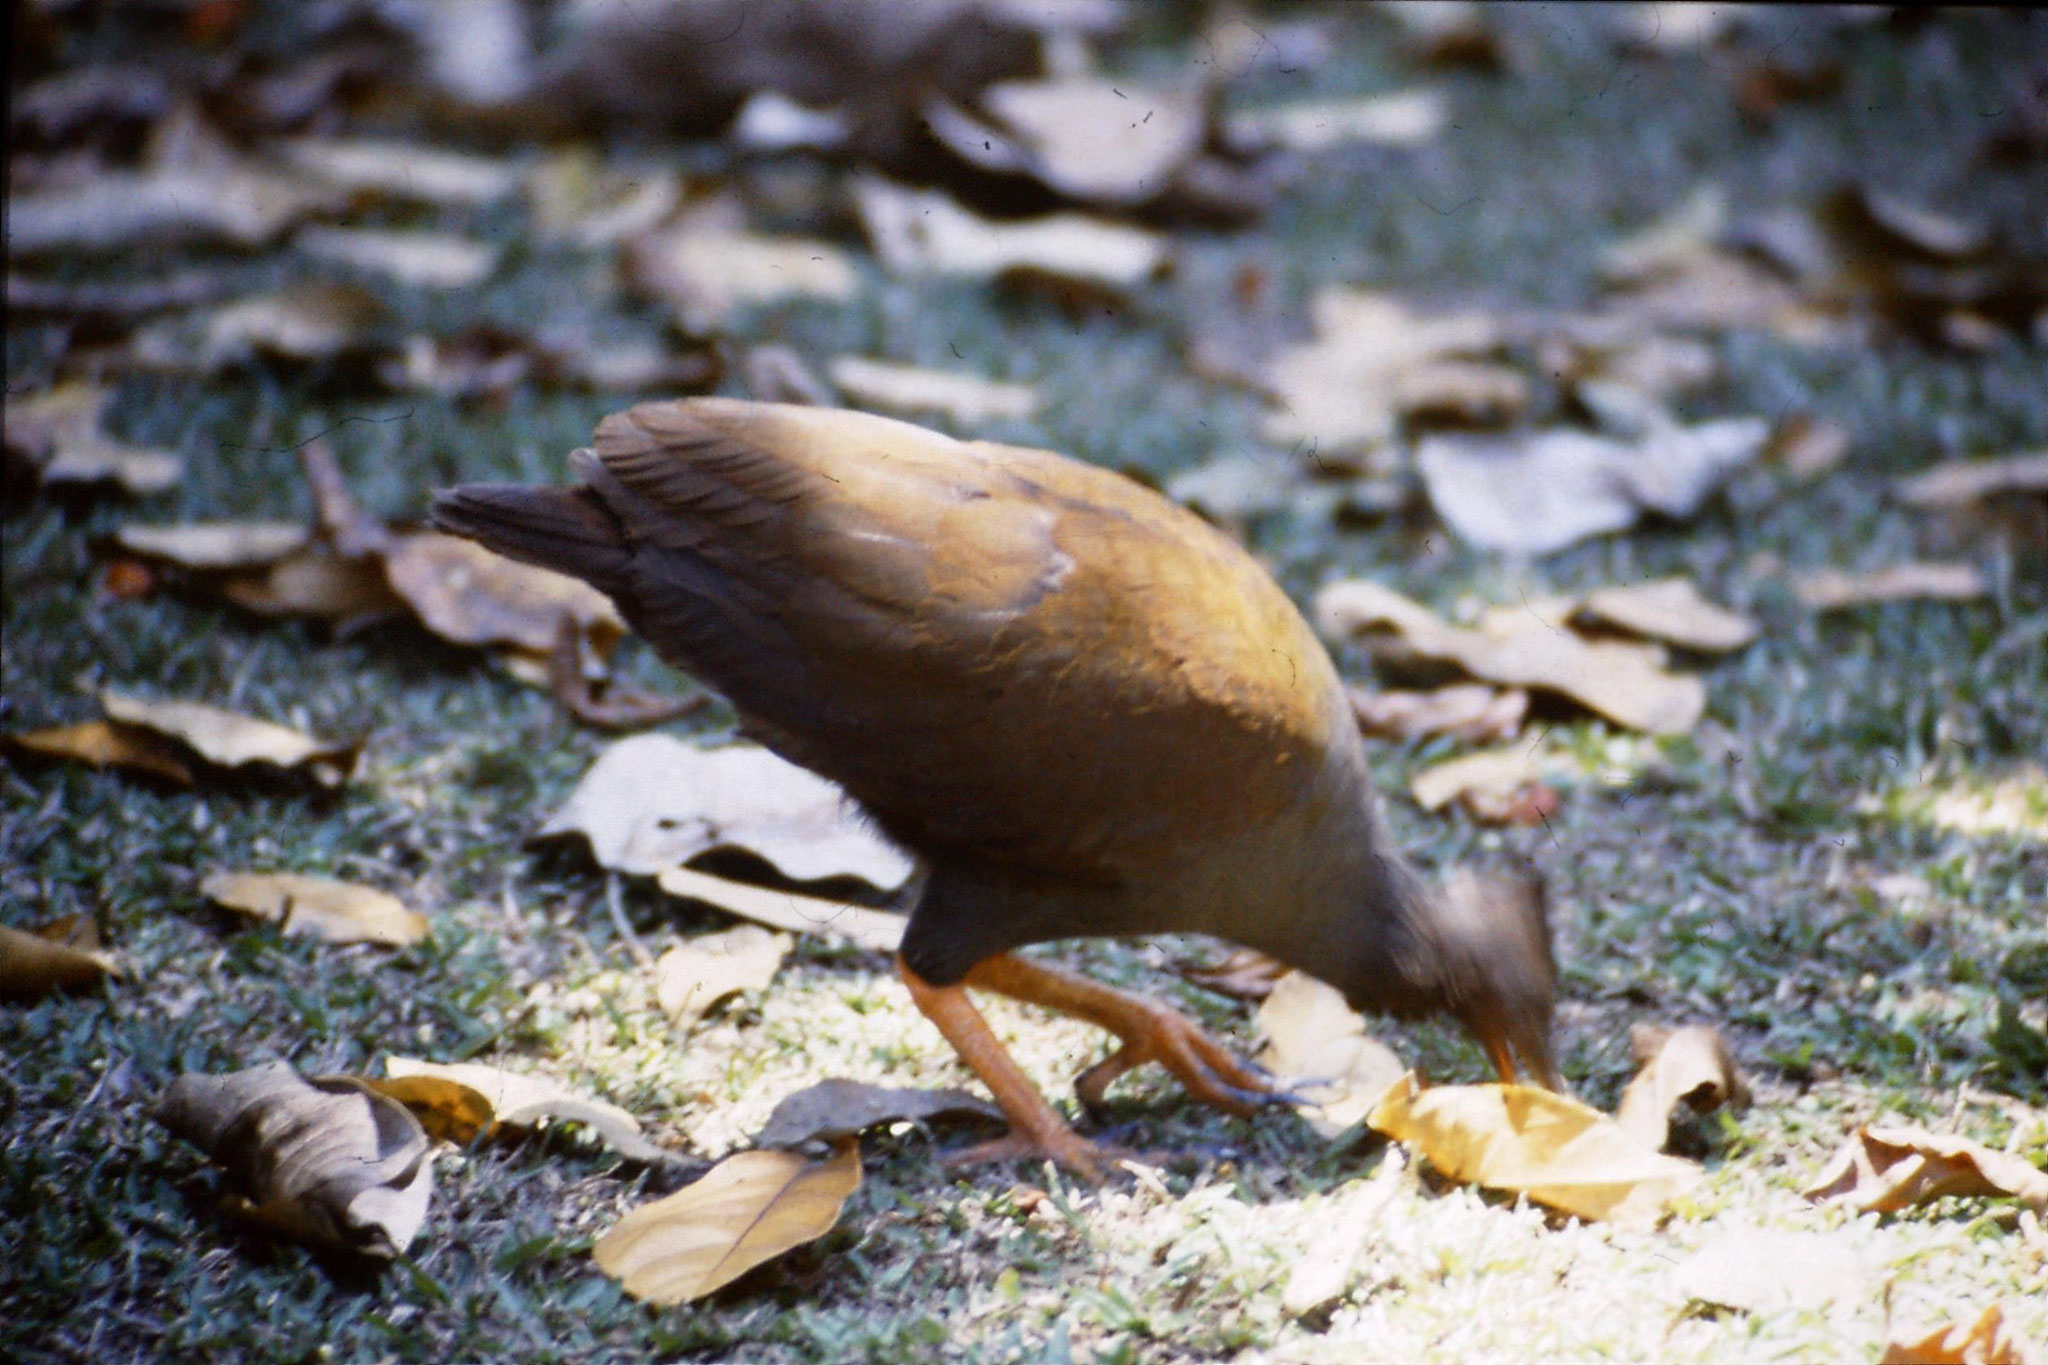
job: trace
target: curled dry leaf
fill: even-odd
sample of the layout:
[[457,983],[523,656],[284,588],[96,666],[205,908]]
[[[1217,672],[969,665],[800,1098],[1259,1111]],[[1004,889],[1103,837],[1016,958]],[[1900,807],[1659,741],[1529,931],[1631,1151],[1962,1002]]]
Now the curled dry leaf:
[[1573,614],[1573,622],[1597,625],[1701,653],[1722,653],[1742,648],[1755,640],[1759,629],[1753,620],[1707,600],[1688,578],[1668,578],[1631,586],[1600,588],[1586,596]]
[[797,1148],[814,1141],[853,1137],[872,1128],[904,1122],[927,1124],[937,1120],[982,1120],[1005,1123],[1003,1112],[989,1101],[957,1088],[933,1090],[883,1087],[837,1078],[822,1081],[783,1098],[753,1140],[759,1148]]
[[727,1158],[698,1181],[672,1195],[632,1210],[595,1242],[592,1254],[598,1265],[635,1298],[668,1306],[704,1297],[760,1264],[828,1233],[860,1181],[861,1163],[857,1141],[843,1138],[831,1159],[814,1162],[784,1151],[748,1151]]
[[334,943],[372,942],[402,947],[419,941],[428,934],[428,920],[389,894],[363,885],[315,876],[220,871],[209,874],[201,883],[201,893],[223,907],[279,924],[283,932],[301,934]]
[[390,585],[432,632],[456,644],[509,646],[543,657],[555,649],[564,617],[577,623],[597,659],[607,658],[627,629],[610,599],[580,580],[508,559],[467,540],[433,531],[397,537],[386,552],[385,567]]
[[1649,1226],[1668,1203],[1694,1186],[1703,1175],[1700,1167],[1646,1147],[1606,1116],[1571,1098],[1532,1087],[1502,1084],[1422,1088],[1410,1076],[1388,1089],[1367,1120],[1374,1129],[1415,1148],[1449,1178],[1525,1194],[1534,1201],[1585,1219],[1627,1226]]
[[1371,737],[1410,741],[1444,734],[1466,743],[1488,743],[1509,739],[1518,732],[1528,709],[1528,693],[1518,688],[1498,689],[1481,683],[1452,684],[1429,691],[1369,691],[1359,688],[1350,689],[1353,711],[1362,732]]
[[1674,1270],[1675,1285],[1686,1301],[1755,1314],[1818,1310],[1833,1304],[1858,1304],[1866,1299],[1870,1272],[1854,1248],[1826,1234],[1740,1228],[1715,1235]]
[[676,865],[658,875],[658,885],[669,894],[701,901],[755,922],[788,931],[844,941],[875,952],[894,953],[901,941],[906,916],[820,898],[744,884]]
[[1187,981],[1232,998],[1250,1001],[1262,1001],[1271,996],[1276,984],[1294,969],[1254,949],[1233,948],[1220,962],[1207,966],[1188,963],[1178,964],[1176,968]]
[[1326,1139],[1336,1139],[1367,1117],[1391,1085],[1402,1077],[1406,1069],[1394,1053],[1366,1033],[1362,1016],[1347,1005],[1340,991],[1298,970],[1278,979],[1254,1019],[1266,1042],[1257,1062],[1276,1076],[1287,1079],[1301,1100],[1295,1107],[1314,1132]]
[[1860,1125],[1803,1193],[1815,1202],[1847,1205],[1855,1210],[1889,1213],[1946,1196],[2011,1197],[2038,1211],[2048,1211],[2048,1174],[2018,1156],[1997,1152],[1957,1135],[1937,1134],[1918,1127]]
[[637,238],[626,245],[624,273],[639,290],[668,304],[684,332],[696,336],[719,332],[739,309],[795,296],[842,300],[853,297],[859,281],[850,257],[839,248],[823,241],[765,237],[685,222],[682,226]]
[[840,787],[756,745],[740,744],[705,750],[660,733],[623,738],[604,750],[563,806],[542,826],[537,838],[582,833],[601,867],[636,874],[658,873],[715,846],[739,846],[756,853],[793,880],[810,881],[841,875],[855,876],[882,890],[894,890],[908,879],[914,866],[908,856],[873,830]]
[[1520,743],[1513,743],[1441,761],[1418,770],[1411,778],[1410,793],[1422,809],[1435,812],[1456,799],[1478,821],[1494,824],[1535,825],[1556,812],[1559,802],[1555,791],[1544,781],[1548,775],[1573,769],[1568,757],[1549,750]]
[[1749,1103],[1749,1087],[1718,1031],[1705,1025],[1666,1029],[1639,1025],[1631,1031],[1631,1048],[1640,1069],[1624,1091],[1615,1122],[1649,1148],[1661,1150],[1667,1143],[1669,1118],[1674,1107],[1681,1102],[1702,1114],[1726,1104],[1739,1110]]
[[1330,585],[1317,595],[1315,613],[1319,628],[1334,639],[1363,638],[1379,668],[1396,677],[1422,682],[1442,681],[1443,673],[1460,674],[1485,682],[1559,695],[1626,727],[1659,735],[1691,730],[1705,710],[1705,686],[1698,678],[1669,672],[1657,647],[1612,641],[1588,641],[1531,612],[1506,610],[1490,614],[1480,628],[1452,627],[1422,605],[1376,584],[1354,581]]
[[1073,213],[999,224],[976,216],[940,192],[912,190],[870,175],[855,179],[855,199],[867,234],[884,267],[894,274],[961,275],[1073,286],[1112,299],[1121,299],[1165,268],[1169,254],[1164,239],[1155,233]]
[[2042,1354],[2007,1321],[2000,1306],[1993,1304],[1972,1322],[1952,1322],[1918,1335],[1895,1335],[1888,1341],[1877,1365],[2038,1365]]
[[1983,573],[1970,564],[1953,562],[1906,562],[1867,572],[1857,573],[1828,568],[1799,575],[1792,580],[1793,592],[1802,605],[1817,612],[1890,602],[1916,600],[1970,601],[1987,596],[1990,587]]
[[66,919],[30,931],[0,925],[0,999],[29,1000],[56,992],[87,988],[121,971],[111,956],[99,950],[94,934],[77,932],[81,925],[89,932],[92,921]]
[[10,399],[5,411],[5,444],[9,456],[24,461],[43,485],[111,485],[133,495],[149,495],[176,485],[183,478],[184,462],[168,452],[129,445],[104,434],[100,422],[113,393],[104,386],[73,381],[47,390]]
[[338,744],[321,741],[293,729],[206,704],[186,701],[150,701],[107,689],[99,697],[108,718],[121,725],[147,729],[186,747],[210,765],[229,770],[258,765],[288,771],[302,771],[323,788],[338,788],[353,774],[361,749],[360,743]]
[[1638,439],[1624,441],[1565,428],[1508,436],[1431,436],[1418,445],[1415,462],[1436,511],[1461,538],[1481,548],[1536,555],[1552,553],[1587,537],[1627,529],[1648,511],[1679,520],[1695,515],[1732,472],[1761,454],[1770,430],[1760,418],[1738,418],[1687,426],[1658,420]]
[[499,247],[451,234],[419,230],[394,230],[314,225],[301,230],[293,240],[294,249],[314,259],[385,277],[400,284],[429,289],[464,289],[480,284],[495,271],[501,253]]
[[793,943],[789,936],[754,925],[743,925],[728,930],[697,936],[664,952],[654,965],[656,997],[660,1007],[677,1023],[687,1027],[724,998],[737,993],[764,989],[770,984]]
[[310,1244],[386,1259],[402,1254],[423,1224],[431,1192],[432,1144],[406,1107],[374,1092],[359,1077],[302,1077],[283,1061],[224,1075],[185,1075],[172,1083],[155,1113],[160,1122],[204,1150],[231,1174],[253,1207],[246,1210],[255,1220]]
[[961,426],[972,427],[999,420],[1025,420],[1038,410],[1040,397],[1030,386],[997,382],[974,375],[933,370],[852,356],[838,356],[828,363],[827,372],[833,383],[857,405],[897,412],[940,412]]
[[579,1092],[545,1077],[515,1073],[482,1063],[439,1064],[396,1056],[385,1059],[386,1079],[367,1083],[409,1107],[434,1136],[465,1145],[497,1125],[530,1131],[555,1120],[583,1124],[622,1157],[652,1164],[676,1161],[677,1155],[647,1139],[637,1118],[623,1108]]

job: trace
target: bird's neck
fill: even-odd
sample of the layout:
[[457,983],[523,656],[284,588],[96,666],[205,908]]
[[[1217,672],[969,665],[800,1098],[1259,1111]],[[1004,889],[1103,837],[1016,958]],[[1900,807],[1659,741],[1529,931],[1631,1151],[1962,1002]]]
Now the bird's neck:
[[1385,848],[1373,854],[1360,869],[1351,895],[1332,906],[1341,918],[1330,937],[1332,952],[1327,973],[1315,972],[1342,992],[1353,1008],[1411,1018],[1437,1010],[1446,1004],[1441,947],[1434,931],[1440,917],[1435,892],[1400,854]]

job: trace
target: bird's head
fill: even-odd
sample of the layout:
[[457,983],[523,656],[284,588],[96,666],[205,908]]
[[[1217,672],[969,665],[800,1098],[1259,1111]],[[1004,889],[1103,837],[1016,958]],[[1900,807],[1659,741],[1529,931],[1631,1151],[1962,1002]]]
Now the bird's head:
[[1543,883],[1535,874],[1454,873],[1436,900],[1425,936],[1432,952],[1435,1002],[1459,1019],[1482,1045],[1505,1082],[1522,1075],[1554,1091],[1562,1087],[1551,1052],[1555,973]]

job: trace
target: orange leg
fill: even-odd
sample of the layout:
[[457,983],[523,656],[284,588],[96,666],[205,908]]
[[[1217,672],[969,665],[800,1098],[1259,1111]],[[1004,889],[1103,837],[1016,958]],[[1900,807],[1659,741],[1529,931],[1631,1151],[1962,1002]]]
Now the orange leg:
[[897,966],[916,1006],[931,1020],[990,1091],[1012,1124],[1012,1132],[1004,1138],[970,1147],[947,1158],[951,1162],[965,1163],[1031,1157],[1045,1157],[1094,1184],[1100,1182],[1107,1152],[1074,1132],[1021,1070],[961,986],[935,987],[921,978],[899,957]]
[[1197,1099],[1232,1112],[1245,1114],[1276,1096],[1273,1080],[1239,1060],[1184,1015],[1168,1007],[1066,972],[1007,953],[980,962],[967,975],[964,983],[1079,1017],[1119,1037],[1123,1046],[1076,1078],[1076,1090],[1086,1105],[1099,1105],[1108,1086],[1128,1070],[1150,1061],[1160,1062],[1176,1075]]

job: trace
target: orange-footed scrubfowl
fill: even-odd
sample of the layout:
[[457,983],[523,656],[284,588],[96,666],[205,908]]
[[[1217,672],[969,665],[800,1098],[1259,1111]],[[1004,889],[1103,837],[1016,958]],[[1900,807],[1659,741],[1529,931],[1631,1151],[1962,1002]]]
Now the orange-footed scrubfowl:
[[850,411],[706,398],[645,404],[606,419],[571,463],[581,487],[463,486],[436,496],[437,526],[603,589],[662,656],[727,696],[763,744],[840,784],[929,871],[900,948],[899,967],[915,1001],[992,1091],[1014,1128],[968,1156],[1046,1155],[1085,1175],[1099,1172],[1102,1151],[1071,1129],[1008,1055],[962,987],[991,990],[1072,1013],[1118,1035],[1123,1046],[1077,1081],[1089,1102],[1132,1065],[1162,1062],[1201,1100],[1242,1111],[1276,1088],[1172,1009],[1014,954],[1023,945],[1072,937],[1199,931],[1249,945],[1334,985],[1357,1007],[1409,1016],[1445,1010],[1465,1023],[1508,1078],[1519,1060],[1539,1081],[1555,1083],[1549,1047],[1554,973],[1540,892],[1502,879],[1460,896],[1433,891],[1388,843],[1350,706],[1329,656],[1272,577],[1221,531],[1125,477],[1045,451],[953,439],[909,424]]

